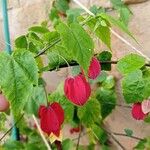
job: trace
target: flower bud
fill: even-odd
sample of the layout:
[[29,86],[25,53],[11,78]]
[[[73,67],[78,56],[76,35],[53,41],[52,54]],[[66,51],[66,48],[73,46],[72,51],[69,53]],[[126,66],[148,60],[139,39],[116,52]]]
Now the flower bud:
[[132,108],[132,115],[134,119],[139,120],[144,120],[144,119],[146,115],[147,114],[144,114],[142,110],[141,103],[135,103]]
[[53,103],[47,107],[42,105],[41,105],[39,109],[40,125],[42,130],[49,135],[52,133],[56,135],[57,136],[59,136],[62,123],[64,122],[64,111],[60,105],[59,103],[55,102]]
[[84,105],[87,101],[91,93],[91,91],[90,84],[88,83],[83,75],[80,74],[74,77],[70,77],[65,80],[64,89],[65,96],[73,103],[79,106],[80,106]]
[[91,79],[96,79],[100,73],[101,71],[101,67],[100,63],[96,57],[93,57],[90,64],[88,72],[88,77]]

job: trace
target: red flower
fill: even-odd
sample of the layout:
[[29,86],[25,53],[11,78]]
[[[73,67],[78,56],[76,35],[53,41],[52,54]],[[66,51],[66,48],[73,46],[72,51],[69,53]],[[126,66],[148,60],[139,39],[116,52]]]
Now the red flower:
[[76,133],[80,132],[80,127],[75,127],[77,128],[72,128],[70,129],[70,133],[73,134],[75,132]]
[[144,114],[142,110],[141,103],[135,103],[132,108],[132,115],[134,119],[139,120],[144,120],[144,119],[147,114]]
[[64,122],[64,111],[60,105],[59,103],[55,102],[53,103],[47,107],[45,106],[40,106],[39,110],[40,124],[42,130],[49,135],[52,133],[56,135],[57,136],[59,136],[62,123]]
[[88,72],[88,77],[91,79],[96,79],[97,78],[101,71],[101,67],[100,63],[97,59],[96,57],[93,57],[90,64]]
[[80,74],[74,77],[70,77],[65,80],[64,89],[65,96],[72,102],[77,105],[81,106],[85,104],[87,101],[91,93],[91,91],[90,84],[88,83],[83,75]]

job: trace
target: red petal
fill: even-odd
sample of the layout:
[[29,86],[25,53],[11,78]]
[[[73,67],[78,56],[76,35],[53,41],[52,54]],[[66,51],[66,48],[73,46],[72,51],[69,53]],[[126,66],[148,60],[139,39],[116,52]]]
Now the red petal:
[[64,122],[64,111],[59,103],[55,102],[52,104],[51,103],[51,108],[54,110],[56,114],[60,125]]
[[146,115],[146,113],[145,115],[142,111],[141,103],[135,103],[132,108],[132,115],[134,119],[139,120],[144,120],[144,119]]
[[96,57],[93,57],[91,61],[91,63],[89,67],[88,75],[90,79],[96,79],[100,73],[101,71],[101,67],[99,62]]
[[142,103],[142,110],[144,114],[146,114],[150,112],[150,100],[144,100]]
[[39,118],[42,116],[43,112],[44,109],[45,111],[46,107],[46,106],[41,105],[39,109],[38,114]]
[[41,120],[41,129],[46,133],[47,133],[49,136],[51,132],[55,133],[56,132],[61,129],[60,128],[60,127],[58,119],[56,114],[54,110],[50,107],[46,108],[45,108],[42,113]]
[[77,105],[81,106],[85,104],[89,97],[91,92],[91,89],[89,83],[88,83],[83,75],[78,75],[73,78],[68,78],[65,80],[64,91],[67,98],[72,102]]

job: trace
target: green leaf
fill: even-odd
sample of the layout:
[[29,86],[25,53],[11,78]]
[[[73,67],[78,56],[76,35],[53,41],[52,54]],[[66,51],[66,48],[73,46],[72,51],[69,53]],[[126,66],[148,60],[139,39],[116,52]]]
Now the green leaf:
[[56,102],[60,103],[63,108],[65,112],[65,121],[67,122],[71,122],[73,120],[74,110],[74,106],[69,100],[68,101],[64,95],[64,89],[63,91],[64,85],[62,82],[57,88],[55,92],[52,93],[49,97],[49,101],[52,102]]
[[115,85],[115,80],[113,76],[111,75],[109,76],[107,76],[107,77],[102,84],[103,88],[108,89],[112,89]]
[[93,132],[93,133],[97,139],[97,141],[98,139],[101,144],[105,144],[108,138],[108,137],[105,131],[99,126],[95,124],[94,125],[93,124],[91,128]]
[[[99,59],[97,60],[104,61],[111,61],[112,55],[112,53],[108,51],[104,51],[100,53],[97,58]],[[101,64],[101,69],[103,70],[110,71],[111,69],[111,64]]]
[[58,10],[54,7],[52,7],[49,14],[49,19],[52,21],[59,19],[58,12]]
[[88,127],[92,126],[92,124],[96,123],[94,122],[99,122],[101,119],[100,109],[100,105],[98,101],[95,99],[89,99],[87,103],[82,107],[79,107],[78,110],[78,115],[82,123],[86,125]]
[[58,11],[61,12],[65,13],[69,8],[69,5],[67,0],[56,0],[56,2],[54,4]]
[[121,21],[126,25],[128,25],[131,14],[131,12],[127,7],[124,7],[120,8],[120,16],[119,20]]
[[97,90],[96,95],[97,100],[100,102],[101,108],[101,114],[103,119],[107,117],[112,111],[115,107],[116,103],[116,95],[114,90],[110,90],[102,88],[101,88]]
[[7,140],[4,144],[3,146],[5,150],[7,150],[14,149],[12,150],[24,149],[24,145],[19,141],[9,140]]
[[90,7],[90,11],[96,15],[103,12],[104,14],[105,10],[103,7],[98,7],[95,5],[94,5]]
[[[94,33],[95,31],[96,36],[102,40],[102,42],[103,42],[107,45],[110,50],[111,48],[111,44],[110,31],[109,27],[103,18],[103,20],[102,20],[93,18],[91,19],[87,22],[87,25],[91,28],[89,29],[93,30]],[[104,22],[105,22],[105,26],[101,23]]]
[[60,23],[57,27],[57,29],[60,34],[63,44],[66,48],[68,52],[69,54],[70,52],[70,56],[80,64],[85,71],[86,73],[88,69],[90,64],[91,58],[93,53],[94,45],[92,40],[88,34],[85,31],[79,24],[75,23],[70,24],[70,27],[62,23]]
[[17,52],[16,50],[13,54],[13,57],[15,60],[25,73],[28,78],[31,82],[32,83],[35,85],[39,84],[38,83],[38,70],[37,65],[33,56],[30,52],[26,51],[22,51],[22,52],[18,50]]
[[43,33],[43,38],[42,39],[48,43],[50,44],[51,43],[55,41],[59,38],[59,36],[58,32],[54,31],[50,32],[48,32],[44,34]]
[[70,55],[69,55],[67,50],[62,46],[60,45],[55,45],[57,46],[53,47],[53,49],[50,49],[47,53],[47,55],[49,63],[49,70],[52,69],[58,68],[59,66],[60,65],[67,64],[68,61],[68,64],[71,60]]
[[70,139],[66,139],[62,142],[63,150],[71,150],[73,148],[74,144],[72,140]]
[[13,54],[13,56],[11,56],[5,53],[0,53],[0,86],[4,94],[10,102],[13,113],[17,116],[21,111],[25,105],[28,99],[32,92],[33,88],[33,84],[37,84],[38,75],[38,71],[36,63],[34,58],[30,52],[28,51],[15,51]]
[[142,101],[144,98],[144,82],[142,76],[142,72],[141,70],[137,70],[135,71],[130,73],[123,78],[122,83],[122,88],[125,101],[128,103],[142,102]]
[[77,18],[79,17],[77,16],[81,16],[80,15],[83,10],[78,8],[75,8],[67,10],[66,15],[67,13],[67,20],[68,24],[70,24],[74,22],[78,22]]
[[122,7],[123,5],[124,7],[124,4],[122,0],[110,0],[113,5],[113,7],[117,9]]
[[143,79],[145,84],[144,95],[144,99],[145,99],[149,98],[150,94],[150,69],[145,69],[143,73]]
[[107,76],[107,73],[105,71],[101,71],[100,75],[94,80],[90,79],[92,80],[89,80],[90,84],[94,84],[101,83],[106,80]]
[[150,123],[150,115],[149,114],[144,118],[144,122],[149,123]]
[[126,74],[131,73],[131,72],[141,68],[145,65],[145,59],[142,57],[136,54],[130,54],[123,57],[123,58],[119,60],[118,64],[117,62],[117,67],[119,71],[123,74]]
[[124,32],[134,39],[136,42],[136,40],[129,30],[128,29],[126,25],[122,22],[119,20],[114,19],[113,17],[105,13],[103,13],[99,15],[101,16],[101,17],[105,19],[109,22],[115,26],[117,26]]
[[[147,139],[143,139],[145,140],[140,140],[136,146],[133,148],[136,150],[146,150],[146,148],[145,144],[147,143]],[[150,148],[150,147],[149,146],[149,148]]]
[[40,26],[32,26],[34,27],[30,27],[28,30],[33,32],[43,34],[47,32],[49,32],[49,31],[46,27]]
[[119,0],[111,0],[111,4],[112,3],[114,8],[119,11],[120,15],[119,21],[120,20],[122,22],[126,25],[128,25],[129,19],[132,13],[131,12],[127,6],[125,5],[124,5],[123,1]]
[[28,101],[25,107],[26,114],[27,113],[31,115],[33,114],[37,116],[38,116],[38,110],[40,106],[41,105],[45,105],[46,107],[47,102],[45,93],[44,88],[43,86],[38,86],[40,87],[36,86],[38,87],[34,87],[32,94],[32,96]]
[[27,41],[26,37],[27,36],[23,35],[19,37],[15,40],[15,47],[19,48],[23,48],[27,49],[28,44]]
[[125,132],[127,136],[131,137],[133,135],[133,131],[130,129],[126,129],[128,128],[124,129]]
[[102,145],[102,150],[111,150],[111,148],[107,145]]

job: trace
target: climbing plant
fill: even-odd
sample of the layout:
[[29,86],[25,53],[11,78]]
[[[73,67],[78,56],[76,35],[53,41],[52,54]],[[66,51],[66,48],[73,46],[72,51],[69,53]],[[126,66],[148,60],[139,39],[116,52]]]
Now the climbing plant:
[[[108,130],[104,125],[104,121],[112,112],[116,106],[131,108],[131,115],[134,119],[149,122],[150,103],[149,99],[150,95],[150,65],[147,58],[135,53],[130,53],[116,61],[112,60],[111,34],[113,26],[117,27],[131,38],[137,42],[127,27],[129,20],[132,13],[127,6],[125,6],[121,0],[111,0],[113,7],[119,14],[119,18],[114,18],[108,12],[111,10],[100,7],[92,6],[87,12],[86,8],[69,8],[69,0],[55,0],[49,14],[49,19],[43,22],[39,25],[30,27],[26,34],[20,36],[15,40],[12,54],[10,55],[4,52],[0,52],[0,108],[1,114],[0,127],[5,133],[0,139],[2,142],[10,132],[12,127],[7,131],[5,124],[11,112],[14,114],[15,124],[20,130],[20,141],[13,141],[9,139],[4,142],[1,147],[5,149],[46,149],[48,148],[61,150],[82,149],[92,150],[99,142],[103,150],[111,149],[109,137],[116,140],[114,136],[119,134]],[[67,68],[67,77],[58,86],[55,91],[50,93],[46,91],[46,85],[52,83],[46,83],[42,76],[44,72],[58,71],[62,68]],[[126,105],[123,106],[117,102],[117,96],[115,86],[115,80],[114,76],[108,73],[111,69],[112,64],[115,64],[122,77],[121,82],[121,89]],[[135,137],[132,129],[125,129],[121,135],[140,140],[138,144],[135,148],[142,150],[150,148],[149,138],[145,138]],[[65,124],[70,124],[71,128],[67,128],[71,134],[79,133],[79,136],[73,140],[64,136],[62,131]],[[89,143],[86,147],[80,144],[80,138],[87,134],[89,138]],[[105,45],[107,49],[101,49],[97,52],[95,52],[96,45],[95,40],[97,40]],[[119,143],[119,146],[125,150],[124,146]],[[39,119],[40,128],[37,121]],[[41,137],[47,141],[42,141]],[[87,13],[89,10],[90,14]]]

